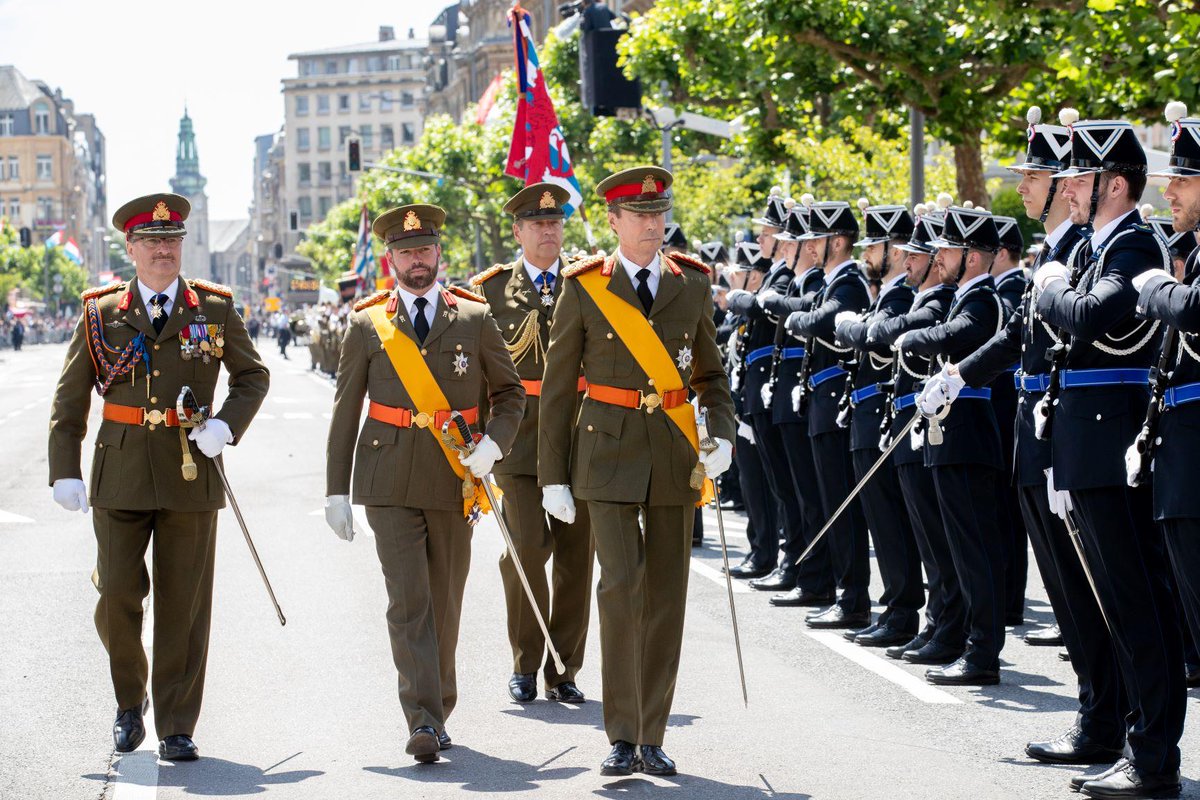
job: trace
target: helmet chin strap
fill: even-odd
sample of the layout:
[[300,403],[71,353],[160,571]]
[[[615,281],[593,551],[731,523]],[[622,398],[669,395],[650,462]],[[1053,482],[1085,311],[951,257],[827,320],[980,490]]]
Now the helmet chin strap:
[[1089,211],[1088,217],[1084,227],[1085,227],[1089,236],[1094,231],[1094,222],[1097,211],[1100,187],[1100,180],[1103,173],[1101,172],[1094,173],[1093,185],[1091,193]]
[[1039,218],[1039,222],[1044,224],[1050,212],[1055,197],[1059,179],[1053,178],[1051,180],[1049,191]]
[[970,252],[970,248],[963,248],[960,263],[957,274],[956,283],[961,285],[967,266],[967,262]]

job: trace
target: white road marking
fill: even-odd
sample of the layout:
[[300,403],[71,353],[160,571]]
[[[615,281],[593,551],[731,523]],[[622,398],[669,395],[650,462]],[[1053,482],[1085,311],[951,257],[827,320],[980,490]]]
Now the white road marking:
[[[154,726],[153,706],[144,715],[146,738],[136,751],[126,754],[119,754],[119,759],[111,768],[113,791],[110,800],[156,800],[159,775],[157,748],[157,733]],[[149,657],[153,659],[153,637],[154,619],[152,603],[148,600],[144,615],[142,639]]]
[[285,412],[283,415],[283,419],[288,420],[309,420],[313,418],[312,412]]
[[0,510],[0,524],[7,523],[12,523],[16,524],[23,523],[31,523],[35,520],[24,516],[2,510]]
[[[722,572],[695,558],[691,558],[690,563],[691,569],[698,574],[718,584],[723,588],[725,587],[725,576]],[[747,585],[739,581],[733,581],[733,593],[751,593],[755,590],[750,589]]]
[[922,679],[890,663],[861,647],[848,642],[838,633],[803,630],[806,635],[853,662],[893,683],[924,702],[935,704],[962,704],[962,700],[927,683]]

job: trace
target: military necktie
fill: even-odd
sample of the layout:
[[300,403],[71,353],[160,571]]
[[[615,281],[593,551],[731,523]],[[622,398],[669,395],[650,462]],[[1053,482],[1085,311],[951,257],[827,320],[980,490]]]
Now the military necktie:
[[420,342],[424,342],[430,330],[430,326],[425,311],[429,301],[423,297],[419,297],[414,300],[413,315],[413,324],[414,330]]
[[163,294],[156,294],[151,299],[151,307],[152,323],[155,330],[156,334],[160,334],[164,328],[168,318],[165,308],[168,301],[167,295]]
[[637,271],[636,275],[638,282],[636,289],[637,294],[647,316],[649,316],[654,298],[648,284],[648,279],[651,273],[648,268],[642,268]]

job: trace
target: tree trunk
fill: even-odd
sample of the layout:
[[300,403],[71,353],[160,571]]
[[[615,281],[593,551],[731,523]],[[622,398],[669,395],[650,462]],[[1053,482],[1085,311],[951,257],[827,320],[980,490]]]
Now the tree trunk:
[[986,188],[982,155],[981,131],[976,129],[963,132],[963,141],[954,145],[954,154],[956,170],[956,181],[957,195],[955,203],[960,206],[964,201],[969,200],[979,207],[990,208],[990,200]]

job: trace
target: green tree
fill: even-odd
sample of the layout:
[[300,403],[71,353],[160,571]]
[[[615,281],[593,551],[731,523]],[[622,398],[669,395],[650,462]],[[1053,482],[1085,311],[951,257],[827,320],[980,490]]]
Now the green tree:
[[[86,270],[66,257],[61,248],[49,248],[49,261],[45,245],[35,245],[28,248],[20,248],[17,231],[7,224],[0,232],[0,305],[7,308],[9,291],[17,287],[31,298],[45,302],[49,311],[56,311],[61,305],[78,306],[78,295],[87,287],[88,274]],[[63,287],[61,294],[56,294],[52,291],[58,277]],[[45,293],[48,285],[51,291],[50,296]]]

